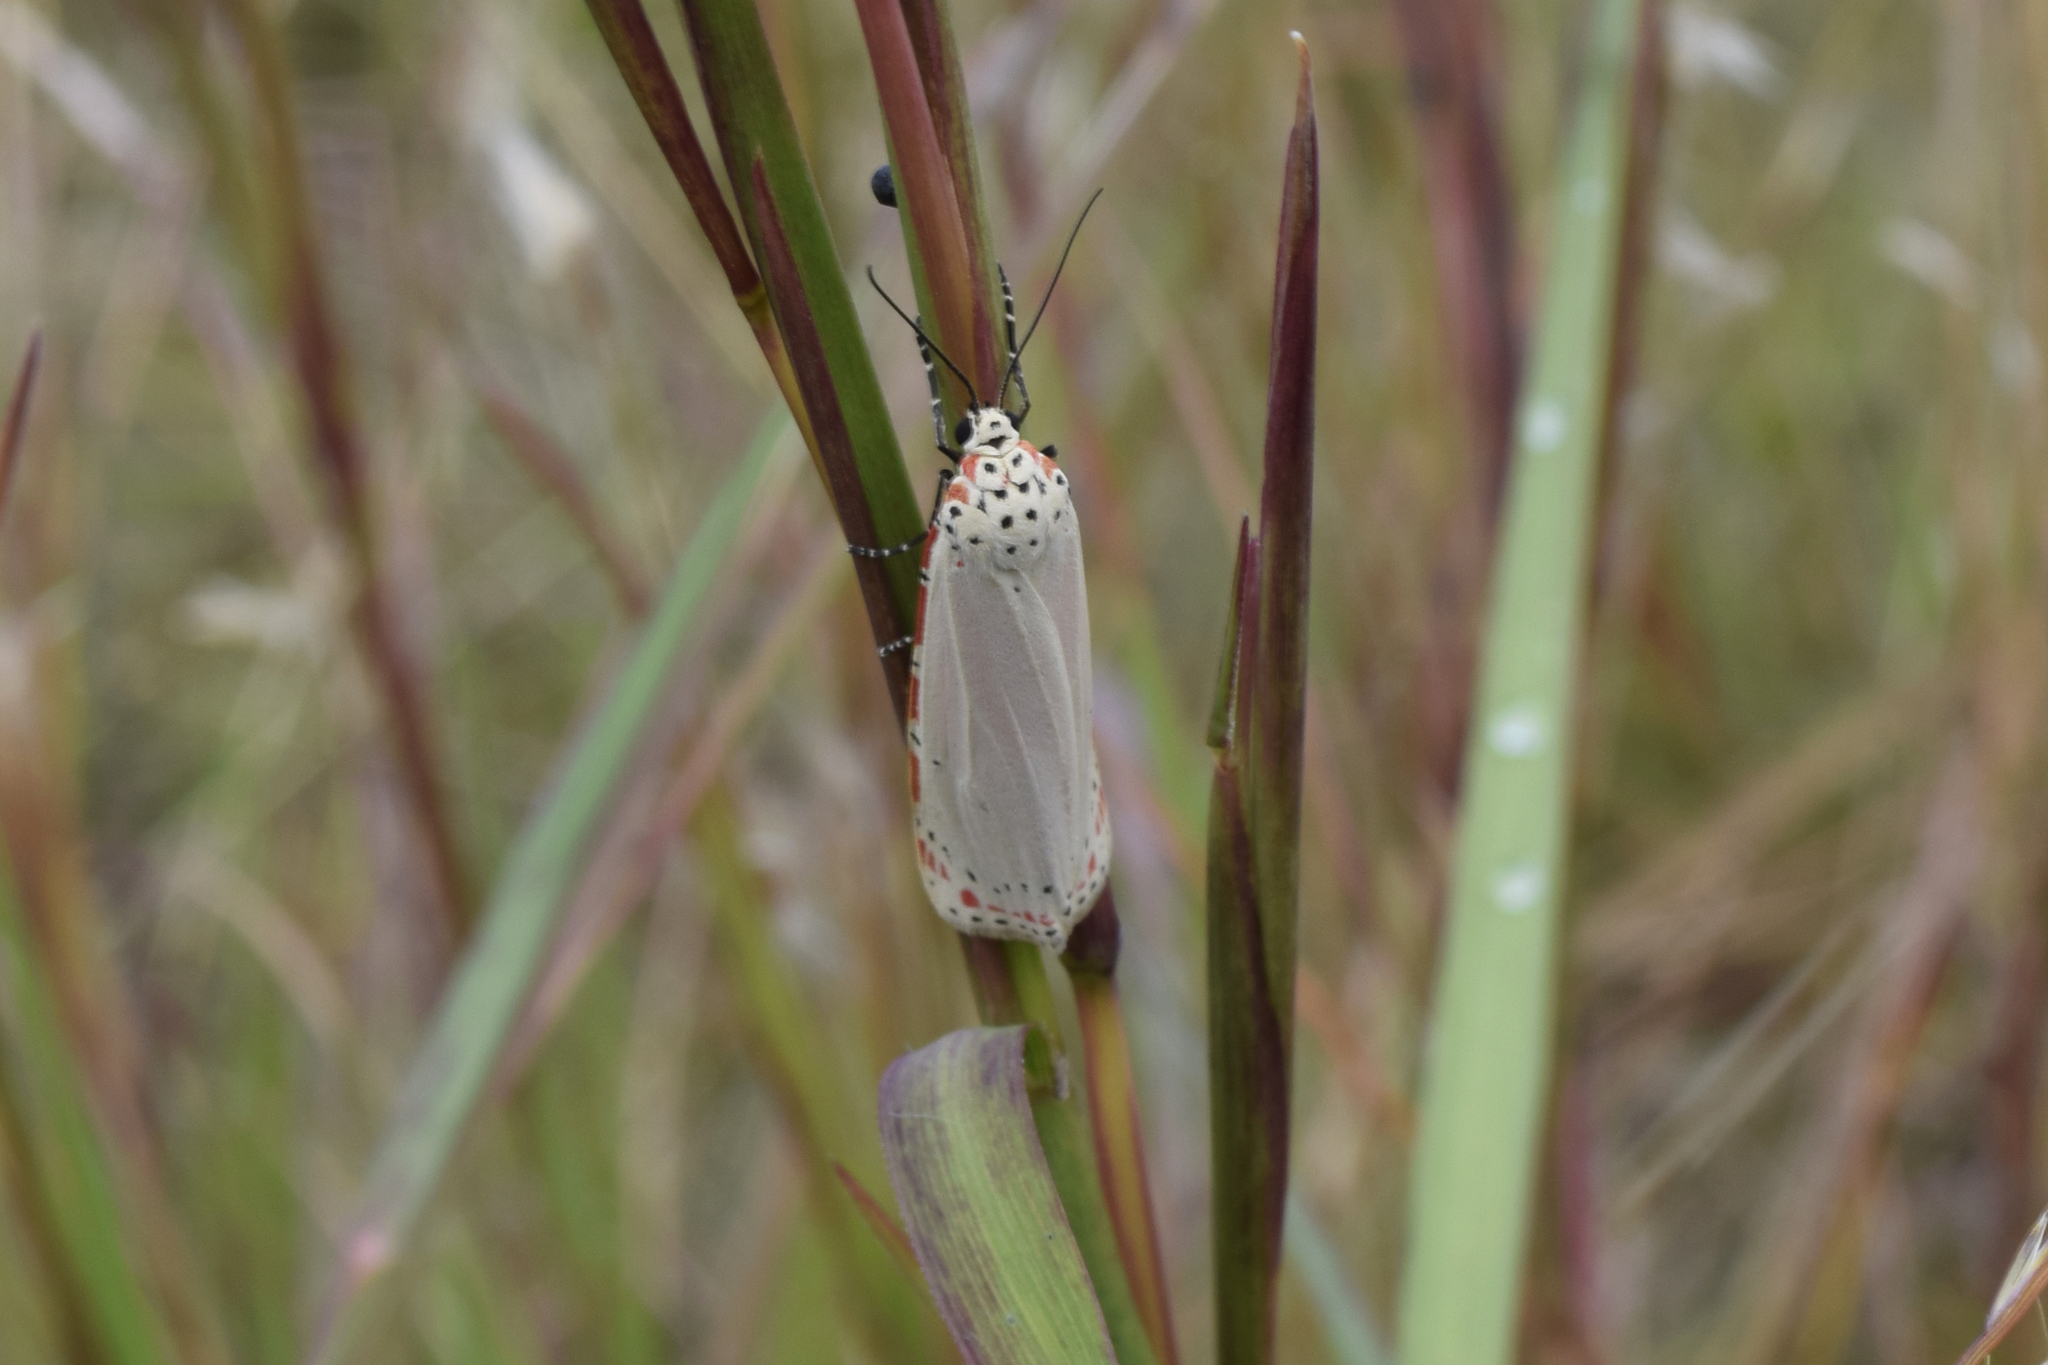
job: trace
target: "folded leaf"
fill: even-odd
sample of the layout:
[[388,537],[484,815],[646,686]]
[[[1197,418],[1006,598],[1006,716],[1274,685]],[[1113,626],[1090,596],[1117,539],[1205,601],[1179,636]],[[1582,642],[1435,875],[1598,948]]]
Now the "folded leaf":
[[896,1061],[882,1078],[879,1103],[882,1137],[891,1179],[912,1245],[942,1314],[969,1365],[1039,1365],[1043,1362],[1115,1362],[1108,1334],[1077,1244],[1059,1200],[1034,1125],[1029,1089],[1053,1084],[1053,1069],[1043,1035],[1028,1026],[958,1031]]

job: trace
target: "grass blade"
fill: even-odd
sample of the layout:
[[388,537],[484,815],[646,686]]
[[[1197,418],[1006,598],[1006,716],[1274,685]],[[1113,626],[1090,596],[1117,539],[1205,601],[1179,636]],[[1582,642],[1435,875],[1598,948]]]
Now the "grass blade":
[[974,380],[982,402],[996,403],[1001,364],[995,351],[995,330],[987,298],[971,270],[968,232],[919,68],[905,14],[898,0],[856,0],[889,140],[907,242],[931,308],[928,326],[942,347]]
[[1287,1173],[1304,733],[1319,202],[1316,125],[1307,49],[1295,34],[1301,61],[1295,120],[1284,171],[1269,375],[1269,396],[1259,537],[1241,527],[1231,631],[1209,736],[1219,750],[1211,798],[1209,838],[1209,939],[1211,1115],[1218,1360],[1232,1365],[1271,1361]]
[[26,348],[6,412],[4,427],[0,427],[0,517],[4,517],[13,480],[25,442],[28,407],[40,366],[42,350],[42,335],[39,328],[32,335]]
[[620,73],[725,274],[733,298],[753,332],[769,369],[805,436],[806,443],[815,449],[783,342],[774,325],[756,267],[715,179],[671,70],[639,0],[588,0],[588,8]]
[[1591,534],[1591,503],[1607,399],[1639,0],[1602,0],[1595,13],[1580,100],[1561,167],[1544,305],[1521,403],[1511,484],[1467,757],[1447,931],[1423,1095],[1400,1316],[1400,1358],[1408,1365],[1497,1365],[1511,1358],[1548,1086],[1560,900],[1569,809],[1570,721]]
[[231,0],[223,7],[250,68],[259,156],[277,243],[268,255],[274,276],[269,282],[303,406],[307,446],[332,519],[347,547],[359,582],[350,614],[369,674],[379,690],[397,759],[412,805],[451,945],[460,945],[471,925],[475,906],[442,774],[426,671],[402,628],[397,591],[379,546],[368,450],[361,433],[348,350],[327,284],[302,150],[292,75],[278,20],[256,0]]
[[710,168],[678,87],[640,0],[588,0],[588,8],[624,81],[721,266],[736,300],[752,321],[761,307],[759,276]]
[[480,384],[478,398],[489,426],[529,474],[560,506],[586,542],[629,618],[644,619],[652,599],[652,588],[638,558],[598,508],[573,458],[507,393],[493,386]]
[[1130,1284],[1133,1301],[1153,1350],[1164,1365],[1176,1365],[1178,1355],[1157,1220],[1146,1164],[1130,1047],[1115,975],[1121,932],[1112,887],[1106,883],[1099,902],[1076,929],[1062,958],[1069,974],[1080,1029],[1083,1067],[1097,1170],[1120,1260]]
[[1331,1356],[1341,1365],[1390,1365],[1388,1353],[1341,1254],[1311,1210],[1297,1193],[1288,1193],[1284,1244],[1320,1317]]
[[[967,242],[969,280],[974,296],[977,336],[976,365],[983,364],[979,354],[980,337],[987,337],[992,356],[995,339],[992,307],[997,296],[995,258],[980,174],[969,96],[948,6],[944,0],[898,0],[907,26],[932,124],[938,137]],[[922,279],[924,275],[920,262],[913,255],[913,271]]]
[[[756,161],[787,242],[792,273],[816,328],[833,396],[851,438],[855,464],[876,538],[865,545],[896,545],[920,535],[926,514],[909,481],[897,439],[829,230],[777,74],[760,16],[751,0],[684,0],[682,5],[709,114],[757,261],[766,253],[753,188]],[[908,633],[915,614],[918,572],[917,556],[902,555],[881,561],[902,635]],[[811,401],[809,392],[801,391],[797,412]]]
[[[819,464],[843,533],[851,545],[878,545],[875,521],[862,481],[856,452],[815,315],[804,290],[790,239],[769,187],[765,166],[757,157],[747,182],[762,244],[770,301],[787,344],[815,439]],[[884,559],[854,556],[855,570],[899,726],[906,722],[910,673],[907,650],[890,647],[910,632],[916,613],[905,613],[899,595],[892,591],[902,579],[900,571],[892,577],[889,567],[919,560],[917,555],[903,554]]]
[[1258,547],[1245,525],[1240,534],[1236,587],[1227,629],[1224,674],[1210,735],[1219,743],[1209,807],[1207,909],[1213,1242],[1219,1362],[1234,1365],[1265,1360],[1271,1351],[1274,1295],[1282,1226],[1288,1115],[1284,1036],[1265,967],[1251,834],[1245,811],[1240,763],[1249,700],[1242,681],[1257,632]]
[[81,1327],[98,1358],[115,1365],[171,1365],[176,1359],[166,1327],[138,1272],[139,1259],[124,1223],[118,1189],[57,1018],[55,1005],[39,977],[5,856],[0,853],[0,1121],[7,1129],[4,1140],[25,1169],[23,1196],[31,1223],[49,1244],[46,1250],[77,1308]]
[[841,1162],[833,1161],[832,1166],[834,1175],[878,1240],[906,1273],[921,1280],[922,1273],[917,1263],[915,1251],[901,1225],[880,1201]]
[[631,654],[504,861],[484,918],[413,1061],[365,1177],[309,1360],[332,1359],[341,1349],[362,1291],[395,1263],[429,1194],[438,1183],[503,1048],[566,896],[574,889],[587,852],[638,753],[643,732],[654,717],[706,592],[725,560],[756,488],[775,460],[783,428],[780,414],[763,424],[741,464],[713,498]]
[[878,1101],[884,1148],[905,1226],[943,1316],[969,1365],[1039,1365],[1043,1362],[1116,1362],[1103,1317],[1037,1137],[1029,1091],[1054,1086],[1052,1059],[1042,1036],[1021,1026],[957,1031],[894,1062],[883,1078]]

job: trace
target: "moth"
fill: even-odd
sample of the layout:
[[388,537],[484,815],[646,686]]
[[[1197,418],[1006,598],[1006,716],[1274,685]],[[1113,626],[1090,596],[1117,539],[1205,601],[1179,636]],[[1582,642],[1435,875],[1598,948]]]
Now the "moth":
[[[1052,445],[1040,449],[1021,435],[1031,404],[1020,361],[1039,318],[1018,342],[1011,285],[999,269],[1009,363],[994,403],[981,402],[966,377],[892,299],[889,304],[915,330],[930,384],[936,446],[948,459],[925,536],[915,630],[906,642],[912,653],[906,729],[916,851],[923,887],[940,916],[963,933],[1040,942],[1058,950],[1100,896],[1108,876],[1112,835],[1092,738],[1092,665],[1082,549],[1071,486]],[[935,355],[966,385],[973,401],[947,438]],[[1014,412],[1005,406],[1013,381],[1021,404]]]

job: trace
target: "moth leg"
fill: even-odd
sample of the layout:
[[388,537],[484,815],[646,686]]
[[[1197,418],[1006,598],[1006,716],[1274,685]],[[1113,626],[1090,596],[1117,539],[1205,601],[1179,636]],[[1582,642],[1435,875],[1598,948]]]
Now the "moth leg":
[[941,390],[930,347],[920,326],[917,330],[918,346],[927,375],[931,398],[931,408],[938,451],[956,465],[962,457],[962,453],[949,443],[944,421]]

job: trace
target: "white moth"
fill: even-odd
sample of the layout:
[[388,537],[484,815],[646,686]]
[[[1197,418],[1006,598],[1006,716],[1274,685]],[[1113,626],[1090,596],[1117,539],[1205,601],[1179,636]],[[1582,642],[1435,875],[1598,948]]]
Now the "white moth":
[[[1042,451],[1020,436],[1031,405],[1020,362],[1045,303],[1019,345],[1011,288],[999,269],[1009,361],[994,405],[973,399],[948,441],[934,353],[973,395],[973,384],[878,284],[874,287],[915,333],[928,375],[936,448],[950,460],[925,537],[914,634],[885,648],[912,647],[906,717],[916,849],[924,890],[942,918],[965,934],[1040,942],[1060,951],[1106,886],[1112,837],[1092,739],[1091,652],[1081,544],[1068,481],[1049,445]],[[913,543],[886,549],[853,548],[858,555],[886,556],[914,548]],[[1021,404],[1013,414],[1003,406],[1013,381]]]
[[1112,838],[1092,740],[1091,661],[1081,544],[1066,476],[1051,457],[1018,436],[1013,419],[998,407],[978,406],[960,423],[958,468],[945,482],[925,544],[908,705],[911,788],[916,845],[923,886],[945,921],[969,934],[1037,941],[1062,950],[1073,927],[1092,908],[1106,881]]

